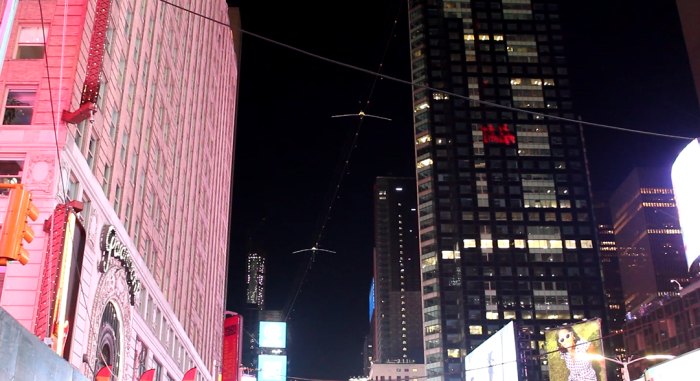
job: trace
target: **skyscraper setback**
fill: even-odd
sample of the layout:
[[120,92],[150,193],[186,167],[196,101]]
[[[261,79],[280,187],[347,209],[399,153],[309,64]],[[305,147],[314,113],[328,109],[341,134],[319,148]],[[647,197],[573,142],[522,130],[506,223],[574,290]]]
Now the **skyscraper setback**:
[[[529,0],[475,1],[414,0],[410,2],[409,19],[412,73],[414,86],[414,115],[424,323],[424,343],[427,378],[431,381],[461,381],[464,356],[510,320],[518,320],[536,343],[542,341],[545,328],[584,318],[605,317],[604,296],[582,134],[579,124],[482,104],[419,87],[428,86],[496,104],[574,120],[558,2]],[[528,379],[540,379],[548,370],[546,366],[528,370]]]
[[420,259],[418,251],[416,196],[414,178],[378,177],[375,184],[374,207],[375,240],[374,259],[374,295],[375,309],[371,319],[373,339],[373,363],[382,364],[399,361],[423,363],[420,279]]
[[[678,295],[679,285],[686,285],[689,280],[689,275],[686,263],[684,245],[671,180],[670,169],[656,168],[635,168],[611,197],[610,205],[614,222],[615,240],[617,244],[626,311],[630,312],[642,305],[664,295]],[[680,284],[672,283],[672,279]]]

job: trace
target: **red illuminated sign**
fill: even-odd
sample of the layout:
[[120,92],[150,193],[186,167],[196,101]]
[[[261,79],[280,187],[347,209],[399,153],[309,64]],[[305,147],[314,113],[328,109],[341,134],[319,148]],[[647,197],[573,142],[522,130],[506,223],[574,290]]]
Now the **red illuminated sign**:
[[509,129],[507,124],[504,124],[497,127],[497,130],[491,123],[487,126],[482,126],[483,140],[484,143],[498,143],[508,145],[515,144],[516,140],[515,136],[513,134]]
[[224,324],[224,329],[222,363],[222,381],[240,381],[240,371],[242,340],[242,328],[243,320],[240,315],[234,315],[225,319]]

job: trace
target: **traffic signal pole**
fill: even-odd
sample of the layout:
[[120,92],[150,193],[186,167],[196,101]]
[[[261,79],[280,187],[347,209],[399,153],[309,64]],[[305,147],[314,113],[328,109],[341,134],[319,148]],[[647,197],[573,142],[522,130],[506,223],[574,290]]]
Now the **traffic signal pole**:
[[35,235],[28,223],[28,218],[33,221],[37,220],[39,212],[37,208],[32,202],[32,193],[25,189],[23,184],[0,184],[0,189],[5,188],[10,188],[9,201],[7,210],[0,234],[0,266],[6,266],[9,261],[19,261],[22,265],[26,265],[29,260],[29,253],[23,246],[25,241],[30,244],[33,240]]

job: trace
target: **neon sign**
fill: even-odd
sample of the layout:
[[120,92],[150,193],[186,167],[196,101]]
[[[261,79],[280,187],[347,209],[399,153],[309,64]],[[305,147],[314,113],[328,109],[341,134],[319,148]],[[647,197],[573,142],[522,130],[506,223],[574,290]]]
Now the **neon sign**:
[[482,126],[483,139],[483,143],[498,143],[508,145],[515,144],[516,140],[515,136],[513,134],[509,129],[507,124],[504,124],[497,127],[497,130],[491,123],[487,126]]
[[126,271],[126,280],[129,287],[130,299],[130,303],[132,306],[135,304],[136,296],[141,290],[141,284],[136,275],[136,271],[129,250],[117,237],[116,230],[113,225],[105,225],[102,230],[100,247],[103,252],[103,255],[98,267],[99,271],[103,273],[107,272],[110,266],[112,256],[119,261]]

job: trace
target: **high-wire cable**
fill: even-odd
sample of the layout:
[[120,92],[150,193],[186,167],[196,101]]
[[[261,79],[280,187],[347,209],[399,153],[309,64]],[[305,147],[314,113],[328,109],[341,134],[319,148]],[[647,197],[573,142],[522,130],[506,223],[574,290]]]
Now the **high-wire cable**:
[[305,55],[337,65],[392,81],[448,95],[457,98],[466,100],[486,106],[544,117],[549,119],[615,130],[648,135],[662,137],[689,140],[693,140],[697,137],[691,137],[676,135],[658,133],[603,124],[550,115],[539,112],[502,105],[469,97],[433,87],[413,83],[410,81],[404,80],[345,63],[315,54],[292,46],[263,36],[231,25],[171,3],[165,0],[158,0],[160,1],[187,12],[227,27],[239,32],[297,52]]
[[[335,167],[336,178],[324,203],[327,207],[319,217],[315,230],[313,247],[318,249],[326,226],[330,218],[332,208],[338,196],[343,179],[348,172],[350,160],[355,147],[356,147],[363,124],[364,120],[361,117],[353,134],[350,132],[346,139],[341,159]],[[305,279],[315,259],[316,252],[313,251],[299,278],[298,276],[292,299],[288,300],[283,311],[283,319],[286,321],[293,310],[293,307],[298,297]],[[403,0],[398,0],[398,6],[390,30],[389,35],[381,56],[377,71],[381,73],[388,50],[391,44],[398,19],[403,4]],[[378,77],[374,76],[364,106],[361,111],[365,111],[369,112],[371,98],[377,85]],[[391,20],[392,12],[387,19]]]

